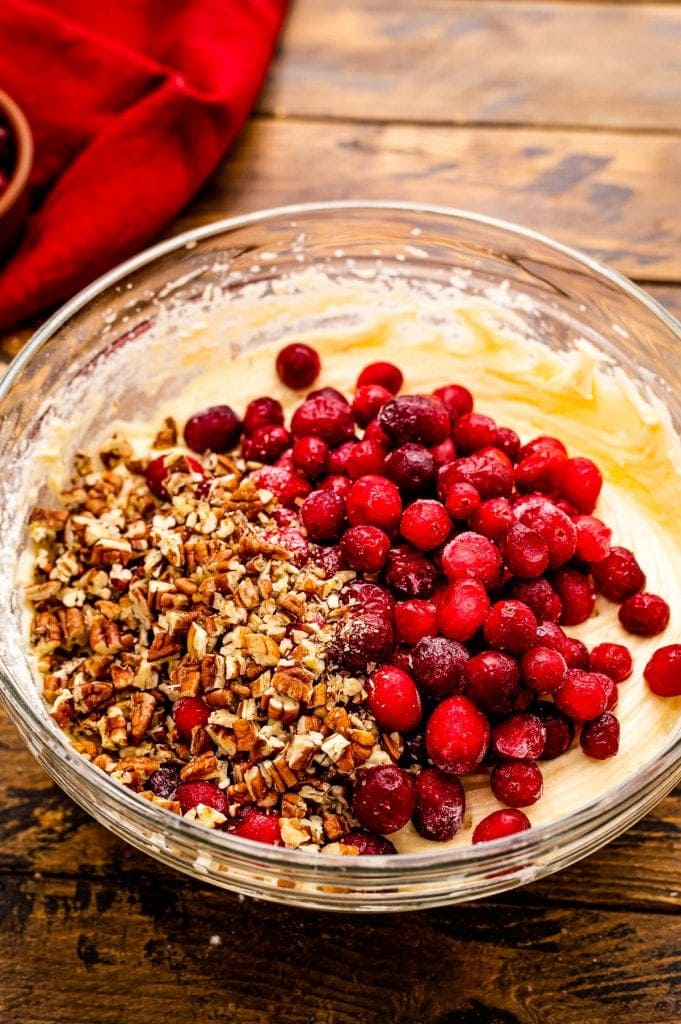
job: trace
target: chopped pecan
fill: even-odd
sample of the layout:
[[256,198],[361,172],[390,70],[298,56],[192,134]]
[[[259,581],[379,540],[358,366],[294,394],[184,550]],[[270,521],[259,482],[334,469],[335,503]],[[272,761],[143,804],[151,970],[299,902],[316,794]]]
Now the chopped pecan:
[[159,630],[154,636],[150,647],[147,653],[147,659],[149,663],[155,663],[167,660],[176,656],[181,650],[181,646],[177,639],[171,636],[163,630]]
[[99,618],[94,620],[89,629],[89,635],[88,637],[90,646],[95,653],[102,655],[111,655],[121,651],[120,632],[118,625],[105,618]]
[[175,421],[172,417],[167,417],[162,428],[157,433],[152,444],[152,448],[158,450],[172,447],[176,445],[178,437],[177,429],[177,425]]
[[284,694],[301,703],[308,703],[312,695],[312,677],[306,670],[299,667],[280,669],[273,674],[272,683],[277,692]]
[[157,704],[155,696],[148,692],[137,692],[130,695],[130,731],[132,740],[136,743],[140,743],[151,724]]
[[47,654],[57,649],[63,641],[62,631],[57,616],[50,611],[36,612],[31,627],[32,641],[38,654]]
[[38,544],[45,541],[54,540],[63,530],[69,515],[68,509],[55,509],[43,507],[34,507],[31,512],[29,518],[29,533],[33,541]]
[[237,739],[237,750],[242,751],[250,751],[254,745],[257,737],[257,728],[254,722],[238,719],[234,722],[233,729]]
[[220,777],[220,767],[215,753],[211,751],[207,751],[188,763],[182,768],[180,773],[182,781],[208,780]]

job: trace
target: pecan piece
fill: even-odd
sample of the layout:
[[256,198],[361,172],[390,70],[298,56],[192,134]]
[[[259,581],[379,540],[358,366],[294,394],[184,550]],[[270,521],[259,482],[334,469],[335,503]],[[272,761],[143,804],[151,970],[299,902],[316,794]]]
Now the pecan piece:
[[312,677],[307,671],[299,667],[294,667],[279,670],[272,676],[272,684],[277,691],[301,703],[307,704],[312,696]]
[[109,655],[117,653],[121,650],[120,631],[116,623],[104,618],[97,618],[91,625],[89,631],[89,642],[90,646],[95,653],[101,655]]
[[185,765],[181,770],[181,777],[182,781],[203,780],[220,777],[220,767],[215,753],[211,751],[207,751]]
[[150,692],[136,692],[130,695],[130,731],[132,740],[136,743],[140,742],[151,724],[156,706],[156,699]]
[[38,654],[48,654],[56,650],[63,641],[62,631],[58,619],[52,612],[45,611],[37,613],[33,620],[31,629],[32,641]]
[[180,643],[163,630],[159,630],[154,636],[150,647],[147,653],[147,662],[154,663],[170,659],[180,653],[181,649]]

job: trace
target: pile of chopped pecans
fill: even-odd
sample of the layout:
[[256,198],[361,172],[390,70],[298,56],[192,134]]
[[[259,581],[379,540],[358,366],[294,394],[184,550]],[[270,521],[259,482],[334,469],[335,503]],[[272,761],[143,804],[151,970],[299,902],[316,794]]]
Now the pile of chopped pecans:
[[[340,593],[356,573],[342,570],[328,577],[312,556],[302,561],[279,543],[275,497],[254,484],[242,459],[209,453],[203,460],[205,479],[175,447],[177,437],[174,423],[167,420],[154,445],[171,451],[172,471],[165,483],[169,499],[159,502],[151,495],[144,477],[145,462],[132,459],[132,448],[122,436],[114,436],[101,447],[98,461],[82,453],[71,488],[60,495],[63,508],[34,508],[28,528],[36,550],[34,580],[25,593],[34,608],[31,637],[52,718],[69,733],[74,748],[113,778],[159,806],[181,814],[180,802],[154,794],[148,781],[161,765],[178,764],[182,782],[207,780],[217,784],[229,797],[228,815],[202,804],[184,815],[210,827],[222,827],[246,805],[279,812],[282,841],[289,848],[357,853],[340,841],[356,824],[349,805],[355,768],[393,762],[400,754],[398,735],[382,736],[365,705],[364,677],[334,670],[328,647],[348,608]],[[180,734],[173,719],[173,702],[184,696],[201,697],[212,710],[206,726],[193,728],[190,741]]]

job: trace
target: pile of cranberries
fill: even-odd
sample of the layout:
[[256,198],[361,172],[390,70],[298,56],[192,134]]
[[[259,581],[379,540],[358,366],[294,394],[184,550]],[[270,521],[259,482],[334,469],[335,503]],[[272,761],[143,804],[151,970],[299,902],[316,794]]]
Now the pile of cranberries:
[[[597,594],[618,605],[623,631],[648,638],[665,630],[670,610],[662,597],[644,591],[645,576],[632,551],[611,543],[611,530],[594,512],[603,481],[598,467],[588,457],[571,457],[560,439],[542,435],[523,443],[515,432],[474,409],[473,395],[461,384],[446,384],[429,395],[398,395],[404,380],[397,366],[381,361],[361,370],[352,402],[332,387],[311,391],[296,408],[287,427],[280,402],[266,396],[249,403],[242,421],[225,405],[194,414],[185,426],[185,442],[193,452],[241,450],[259,484],[273,492],[287,511],[287,530],[330,574],[344,567],[357,571],[357,580],[346,588],[348,610],[330,654],[344,671],[366,675],[366,704],[384,734],[400,734],[401,761],[358,770],[353,785],[353,813],[363,827],[347,839],[363,853],[395,852],[385,837],[411,821],[428,840],[447,841],[461,828],[466,801],[459,776],[488,770],[492,793],[504,807],[475,824],[473,843],[497,838],[531,827],[524,810],[542,797],[541,763],[564,754],[577,736],[585,755],[602,760],[618,753],[617,687],[632,674],[632,658],[625,644],[605,641],[591,650],[563,630],[591,617]],[[293,389],[309,389],[320,372],[319,355],[306,344],[292,344],[280,351],[275,365],[280,378]],[[643,672],[651,691],[661,696],[681,695],[681,644],[658,648]],[[270,842],[267,823],[255,828],[262,815],[252,811],[240,832]],[[150,463],[147,475],[153,493],[163,493],[164,456]],[[190,468],[201,474],[201,464],[189,457]]]
[[13,173],[15,160],[14,143],[13,136],[9,125],[5,122],[0,112],[0,198],[8,186]]

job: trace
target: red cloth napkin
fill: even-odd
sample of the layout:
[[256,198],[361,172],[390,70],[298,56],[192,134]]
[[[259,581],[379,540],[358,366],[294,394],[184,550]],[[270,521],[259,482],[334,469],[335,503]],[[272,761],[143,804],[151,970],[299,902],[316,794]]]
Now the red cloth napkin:
[[215,167],[243,123],[261,85],[288,0],[59,0],[51,5],[19,0],[0,0],[0,84],[25,110],[34,133],[36,154],[32,185],[36,206],[22,244],[0,271],[0,327],[7,327],[62,300],[152,239],[189,199]]

